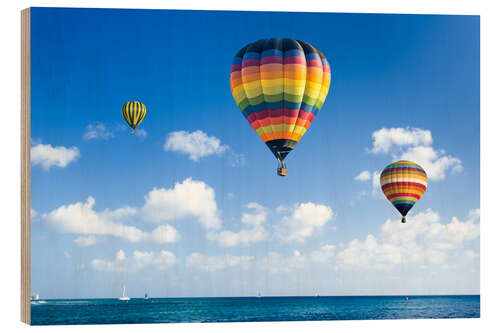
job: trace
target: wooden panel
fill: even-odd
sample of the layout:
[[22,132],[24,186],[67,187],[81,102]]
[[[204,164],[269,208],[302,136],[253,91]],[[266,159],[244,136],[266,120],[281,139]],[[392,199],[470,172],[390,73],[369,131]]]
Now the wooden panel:
[[30,325],[30,223],[30,132],[30,8],[21,11],[21,303],[21,321]]

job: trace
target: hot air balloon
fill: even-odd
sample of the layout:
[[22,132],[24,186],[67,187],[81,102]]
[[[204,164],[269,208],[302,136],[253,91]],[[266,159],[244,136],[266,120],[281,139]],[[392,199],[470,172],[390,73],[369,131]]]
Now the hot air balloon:
[[140,102],[136,101],[130,101],[125,103],[122,107],[122,115],[127,123],[132,129],[132,134],[135,134],[135,128],[144,120],[146,113],[146,108],[144,104]]
[[380,183],[382,190],[387,198],[403,216],[402,223],[406,223],[406,216],[409,211],[424,193],[427,187],[427,175],[423,168],[417,164],[410,161],[402,160],[390,164],[384,169],[380,176]]
[[323,53],[308,43],[300,40],[271,38],[260,40],[245,46],[237,53],[231,66],[230,83],[232,94],[242,114],[275,156],[279,162],[278,175],[285,176],[286,172],[284,161],[287,156],[295,147],[309,127],[323,104],[328,93],[331,78],[330,67]]

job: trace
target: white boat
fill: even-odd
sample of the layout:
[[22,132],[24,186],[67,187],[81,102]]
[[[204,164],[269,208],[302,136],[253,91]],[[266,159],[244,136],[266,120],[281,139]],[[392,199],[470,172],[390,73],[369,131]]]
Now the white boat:
[[144,299],[147,300],[148,300],[149,297],[148,296],[147,291],[144,296]]
[[126,296],[125,291],[125,286],[123,286],[123,288],[122,297],[118,298],[119,300],[124,301],[129,301],[130,299],[130,297]]
[[35,292],[32,296],[30,296],[31,301],[38,301],[39,299],[39,294]]

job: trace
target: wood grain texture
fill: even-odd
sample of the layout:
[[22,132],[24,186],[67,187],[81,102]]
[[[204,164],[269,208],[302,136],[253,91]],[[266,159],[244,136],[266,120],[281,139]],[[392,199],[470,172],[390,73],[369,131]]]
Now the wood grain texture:
[[30,275],[30,217],[31,213],[30,202],[30,37],[31,33],[30,26],[30,8],[21,11],[21,303],[21,321],[30,325]]

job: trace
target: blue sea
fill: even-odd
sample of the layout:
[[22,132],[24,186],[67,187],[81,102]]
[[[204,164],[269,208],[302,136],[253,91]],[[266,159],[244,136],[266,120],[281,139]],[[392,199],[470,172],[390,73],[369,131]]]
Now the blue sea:
[[234,322],[348,320],[398,319],[435,318],[480,318],[480,295],[468,295],[466,296],[409,296],[408,301],[402,296],[361,296],[277,297],[240,297],[218,298],[168,298],[132,299],[128,302],[115,299],[65,299],[32,301],[31,306],[31,325],[94,324],[150,323],[203,322]]

